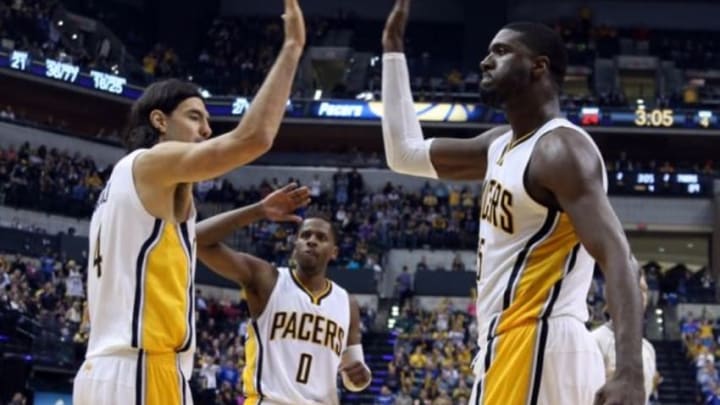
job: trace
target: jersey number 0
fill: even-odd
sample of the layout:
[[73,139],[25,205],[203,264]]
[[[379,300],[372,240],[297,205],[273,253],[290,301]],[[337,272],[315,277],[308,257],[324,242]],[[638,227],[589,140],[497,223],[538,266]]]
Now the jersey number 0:
[[312,355],[305,353],[301,353],[296,378],[297,382],[304,384],[308,382],[312,360]]

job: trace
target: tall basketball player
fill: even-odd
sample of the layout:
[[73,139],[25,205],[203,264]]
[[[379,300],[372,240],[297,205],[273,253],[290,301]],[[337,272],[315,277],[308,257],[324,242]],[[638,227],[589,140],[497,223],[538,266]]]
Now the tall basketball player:
[[[504,110],[511,125],[494,128],[472,139],[424,139],[414,108],[402,44],[411,0],[397,0],[383,33],[383,134],[388,164],[396,172],[431,178],[483,181],[477,284],[477,308],[481,350],[474,364],[476,379],[470,404],[510,405],[531,404],[614,404],[639,405],[644,403],[641,349],[641,307],[636,271],[624,233],[606,195],[606,174],[601,154],[587,132],[561,117],[559,95],[568,59],[560,36],[541,24],[527,23],[508,24],[496,34],[480,67],[482,71],[481,91],[487,104]],[[603,386],[605,376],[602,357],[584,322],[588,317],[585,301],[596,259],[607,280],[608,301],[616,338],[617,368],[612,378]]]
[[235,214],[231,212],[198,223],[198,253],[201,260],[215,271],[236,282],[243,287],[252,319],[247,338],[245,368],[242,375],[247,404],[286,405],[325,405],[339,404],[336,385],[338,372],[342,374],[344,385],[351,391],[361,391],[371,383],[371,372],[365,364],[361,342],[360,320],[358,304],[344,289],[326,278],[327,264],[336,257],[338,251],[335,231],[331,223],[321,218],[306,218],[300,227],[292,254],[295,265],[292,269],[278,268],[259,258],[232,250],[220,242],[238,226]]
[[175,79],[152,84],[132,107],[127,132],[127,143],[131,152],[117,163],[99,200],[91,220],[88,277],[88,298],[91,330],[86,358],[75,379],[73,400],[77,404],[191,404],[187,381],[191,373],[195,342],[194,319],[195,211],[191,191],[193,182],[214,178],[256,159],[271,147],[281,121],[305,40],[305,29],[302,13],[296,0],[285,0],[285,43],[274,65],[246,115],[234,130],[208,141],[211,134],[206,108],[195,86]]

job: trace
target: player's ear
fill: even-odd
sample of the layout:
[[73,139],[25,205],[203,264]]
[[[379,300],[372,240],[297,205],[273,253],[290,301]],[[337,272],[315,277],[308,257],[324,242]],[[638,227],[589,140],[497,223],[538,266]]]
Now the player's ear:
[[331,256],[331,260],[336,260],[338,256],[339,252],[339,250],[337,246],[334,246],[333,249]]
[[158,131],[163,135],[167,132],[167,117],[162,111],[158,109],[153,109],[150,113],[149,119],[152,126]]
[[533,78],[538,79],[545,73],[549,73],[550,67],[550,59],[546,56],[539,56],[535,58],[533,65],[532,72]]

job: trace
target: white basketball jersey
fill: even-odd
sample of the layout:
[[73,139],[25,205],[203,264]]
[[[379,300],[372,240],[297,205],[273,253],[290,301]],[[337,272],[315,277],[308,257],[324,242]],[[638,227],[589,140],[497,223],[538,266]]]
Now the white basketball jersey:
[[144,150],[137,150],[122,158],[116,165],[98,201],[91,220],[89,238],[90,244],[88,270],[88,303],[90,322],[90,330],[87,358],[134,350],[143,350],[149,353],[180,353],[182,370],[187,379],[191,376],[195,342],[194,319],[195,214],[194,207],[188,220],[180,224],[170,223],[151,216],[144,208],[135,187],[132,170],[133,161]]
[[301,405],[338,404],[337,379],[341,357],[347,345],[347,337],[350,324],[349,295],[343,288],[328,280],[326,289],[315,297],[303,287],[292,271],[286,268],[278,268],[278,278],[264,310],[248,329],[245,347],[246,362],[243,374],[243,383],[247,405],[263,404],[270,405]]
[[[613,330],[610,329],[606,323],[591,332],[595,339],[602,354],[604,362],[607,377],[609,378],[615,373],[616,367],[615,336]],[[645,393],[648,398],[652,395],[654,386],[654,381],[657,370],[656,365],[656,355],[654,347],[647,339],[643,338],[642,343],[642,353]]]
[[[582,246],[566,213],[540,205],[527,192],[524,182],[529,162],[536,144],[543,136],[559,126],[575,129],[575,136],[583,137],[592,144],[602,162],[601,154],[588,134],[565,119],[552,119],[534,132],[512,142],[511,131],[494,140],[488,149],[488,165],[481,202],[478,260],[477,307],[480,345],[486,340],[517,326],[556,316],[572,316],[583,322],[587,319],[586,297],[592,278],[594,261]],[[603,165],[603,185],[608,185]]]

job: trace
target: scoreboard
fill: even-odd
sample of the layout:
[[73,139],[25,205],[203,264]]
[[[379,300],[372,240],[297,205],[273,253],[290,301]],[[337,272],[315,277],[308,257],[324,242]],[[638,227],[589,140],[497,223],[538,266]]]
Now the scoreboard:
[[[93,70],[83,71],[80,67],[64,61],[47,58],[35,61],[28,52],[18,50],[0,51],[0,73],[12,73],[49,81],[111,97],[129,103],[140,97],[144,88],[128,82],[126,78],[114,73]],[[586,127],[656,128],[699,129],[720,129],[719,110],[693,109],[647,108],[641,103],[634,108],[608,108],[596,106],[568,109],[563,112],[571,122]],[[382,118],[382,102],[355,100],[320,100],[296,99],[288,101],[286,116],[319,120],[378,121]],[[416,115],[423,122],[456,123],[502,124],[507,122],[503,112],[475,103],[417,102],[414,107]],[[234,117],[242,116],[252,104],[252,99],[244,95],[226,95],[213,97],[207,91],[203,91],[208,110],[213,118]]]

